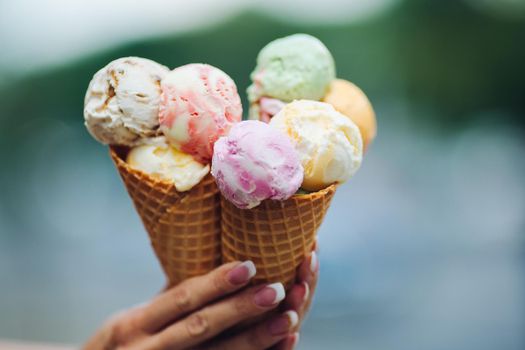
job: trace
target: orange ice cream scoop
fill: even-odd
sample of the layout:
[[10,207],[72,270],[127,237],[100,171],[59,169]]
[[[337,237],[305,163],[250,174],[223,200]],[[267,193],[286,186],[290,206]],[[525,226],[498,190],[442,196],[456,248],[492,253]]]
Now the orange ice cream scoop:
[[358,127],[361,133],[363,141],[363,145],[365,150],[371,141],[375,138],[377,129],[375,113],[369,100],[362,90],[354,84],[348,81],[340,79],[336,79],[331,82],[328,91],[322,100],[332,105],[336,110],[350,118]]

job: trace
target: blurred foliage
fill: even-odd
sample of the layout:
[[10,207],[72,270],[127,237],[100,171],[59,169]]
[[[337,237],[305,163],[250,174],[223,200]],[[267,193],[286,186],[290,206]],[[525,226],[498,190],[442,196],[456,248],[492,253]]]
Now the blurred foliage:
[[444,130],[449,126],[468,125],[481,115],[496,111],[498,115],[505,115],[509,122],[521,126],[525,124],[521,116],[525,115],[525,44],[525,21],[500,18],[476,11],[458,0],[409,0],[383,15],[371,20],[345,25],[304,25],[288,23],[252,12],[244,13],[217,26],[184,34],[134,42],[102,52],[58,68],[26,76],[0,88],[0,139],[4,142],[19,139],[23,132],[23,123],[51,118],[81,124],[84,93],[93,74],[110,61],[119,57],[132,55],[150,58],[172,67],[192,62],[206,62],[219,67],[231,75],[236,82],[245,102],[245,89],[249,83],[249,74],[254,66],[257,53],[266,43],[278,37],[297,32],[307,32],[320,38],[332,52],[336,60],[338,76],[354,81],[365,90],[373,102],[396,99],[407,100],[414,122],[430,122]]

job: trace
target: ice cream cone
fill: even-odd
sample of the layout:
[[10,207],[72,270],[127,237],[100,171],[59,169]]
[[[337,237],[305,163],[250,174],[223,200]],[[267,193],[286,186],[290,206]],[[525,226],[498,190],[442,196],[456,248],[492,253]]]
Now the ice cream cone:
[[223,262],[251,260],[256,264],[257,273],[253,280],[253,284],[280,282],[289,290],[296,278],[296,270],[313,247],[317,230],[320,226],[327,211],[336,189],[335,184],[324,189],[310,194],[296,195],[284,201],[266,200],[253,209],[240,209],[222,196],[221,201],[222,255]]
[[169,286],[174,285],[187,278],[203,274],[220,265],[221,260],[220,241],[220,195],[214,180],[209,173],[198,185],[186,192],[179,192],[172,183],[157,179],[145,173],[130,167],[125,161],[128,149],[123,147],[110,147],[110,154],[116,166],[139,215],[150,238],[154,250],[168,279]]

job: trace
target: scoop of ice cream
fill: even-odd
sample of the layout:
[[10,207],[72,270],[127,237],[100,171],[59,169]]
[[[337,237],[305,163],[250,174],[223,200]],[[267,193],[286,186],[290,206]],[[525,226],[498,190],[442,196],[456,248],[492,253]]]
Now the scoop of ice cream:
[[298,100],[286,105],[280,112],[271,119],[270,125],[288,134],[294,143],[304,169],[304,180],[302,186],[305,190],[316,191],[334,183],[341,183],[349,179],[359,168],[361,164],[363,148],[361,135],[358,128],[349,118],[338,112],[329,104],[321,102],[305,100]]
[[325,94],[329,84],[335,77],[335,64],[332,56],[324,44],[315,37],[305,34],[296,34],[272,41],[261,50],[257,58],[257,66],[250,76],[253,82],[248,89],[248,98],[251,104],[264,96],[279,99],[285,102],[289,102],[298,99],[320,100]]
[[280,100],[266,97],[262,97],[259,101],[254,103],[250,106],[249,115],[249,119],[254,120],[259,120],[269,124],[270,119],[282,109],[286,104]]
[[235,83],[227,74],[217,68],[204,64],[189,64],[172,70],[161,82],[162,93],[159,116],[162,131],[170,143],[185,152],[192,155],[199,161],[205,163],[211,160],[215,141],[221,136],[227,133],[233,123],[239,122],[242,117],[242,107]]
[[141,171],[159,179],[172,182],[179,192],[188,191],[196,185],[208,174],[210,169],[209,165],[204,165],[194,160],[193,157],[178,150],[174,147],[167,144],[163,138],[159,138],[154,142],[132,148],[127,157],[127,163],[133,168]]
[[332,82],[326,95],[324,96],[323,101],[331,104],[334,108],[348,117],[359,127],[363,140],[364,150],[376,136],[376,120],[374,111],[368,98],[360,88],[347,80],[337,79]]
[[147,59],[135,57],[119,58],[110,63],[95,74],[90,83],[85,98],[84,113],[85,125],[92,136],[98,141],[104,144],[133,146],[140,143],[142,138],[154,136],[159,126],[158,115],[160,96],[160,80],[170,71],[166,67]]
[[228,136],[221,137],[216,143],[212,163],[212,174],[215,178],[219,188],[224,196],[239,208],[252,208],[260,204],[265,199],[285,200],[292,196],[299,188],[303,179],[303,169],[300,163],[299,158],[290,139],[280,131],[271,127],[267,124],[259,121],[243,121],[233,126]]

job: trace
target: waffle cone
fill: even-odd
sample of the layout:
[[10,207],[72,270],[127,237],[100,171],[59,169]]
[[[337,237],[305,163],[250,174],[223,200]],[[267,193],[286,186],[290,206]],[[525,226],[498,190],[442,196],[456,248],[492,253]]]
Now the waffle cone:
[[327,211],[336,189],[336,185],[332,185],[327,188],[317,192],[303,195],[296,195],[285,201],[268,200],[264,201],[254,209],[239,209],[222,196],[221,198],[222,256],[223,262],[251,260],[256,264],[257,273],[252,282],[255,284],[281,282],[288,290],[295,281],[297,268],[312,249],[317,231],[320,226]]
[[187,278],[204,274],[218,266],[221,262],[220,239],[220,194],[213,178],[210,173],[197,185],[187,192],[179,192],[172,183],[160,180],[138,170],[133,169],[124,161],[129,150],[122,147],[110,147],[110,155],[117,168],[138,213],[150,238],[153,249],[168,279],[169,285],[174,285]]

